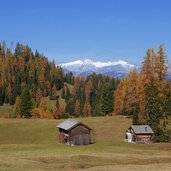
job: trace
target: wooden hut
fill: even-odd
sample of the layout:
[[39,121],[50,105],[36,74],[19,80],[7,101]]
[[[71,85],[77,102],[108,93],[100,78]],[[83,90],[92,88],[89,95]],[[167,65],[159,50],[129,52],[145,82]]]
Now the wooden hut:
[[126,141],[129,142],[144,143],[148,143],[152,142],[154,136],[154,132],[153,131],[149,125],[132,125],[126,132]]
[[73,119],[69,119],[67,120],[66,120],[60,124],[55,127],[59,128],[59,142],[64,144],[73,145],[87,145],[91,143],[91,131],[93,130],[86,125],[77,120]]

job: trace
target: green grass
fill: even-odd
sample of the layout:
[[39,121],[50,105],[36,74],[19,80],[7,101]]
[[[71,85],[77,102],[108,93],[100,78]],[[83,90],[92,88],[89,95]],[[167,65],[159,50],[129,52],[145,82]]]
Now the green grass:
[[[1,119],[0,122],[0,130],[4,130],[6,131],[1,131],[0,138],[0,144],[35,144],[39,143],[44,144],[44,143],[49,144],[55,144],[59,141],[57,141],[58,137],[58,131],[55,126],[64,120],[45,120],[23,119]],[[104,141],[104,136],[108,135],[107,136],[108,142],[122,142],[124,135],[125,131],[131,123],[131,120],[125,119],[124,120],[122,116],[117,116],[119,117],[107,117],[85,118],[81,118],[80,120],[91,127],[93,130],[93,134],[96,142],[99,143],[103,143]],[[118,126],[117,122],[118,123],[121,123],[122,121],[122,126]],[[111,130],[115,130],[115,132],[113,131]]]
[[125,130],[131,125],[131,120],[120,116],[114,117],[80,118],[80,120],[91,127],[94,131],[93,133],[95,140],[95,144],[84,146],[72,146],[74,147],[58,144],[58,137],[59,133],[55,126],[64,120],[41,120],[13,119],[15,120],[7,119],[0,119],[0,171],[55,171],[59,170],[68,171],[80,170],[89,171],[96,171],[115,170],[119,171],[136,170],[148,170],[163,171],[171,169],[171,144],[164,143],[154,144],[130,144],[123,141]]
[[[56,104],[56,100],[50,100],[49,97],[45,97],[48,107],[50,110],[54,108]],[[60,98],[59,101],[60,105],[65,106],[66,105],[65,100]]]

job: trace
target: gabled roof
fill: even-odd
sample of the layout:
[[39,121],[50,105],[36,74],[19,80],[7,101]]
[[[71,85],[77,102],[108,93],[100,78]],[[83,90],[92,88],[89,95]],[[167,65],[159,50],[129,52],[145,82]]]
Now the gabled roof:
[[154,133],[150,126],[148,125],[133,125],[129,128],[132,128],[135,134],[154,134]]
[[81,124],[88,128],[88,129],[92,129],[90,128],[84,124],[77,120],[73,119],[68,119],[66,120],[55,127],[59,128],[69,131],[70,130],[74,127],[80,124]]

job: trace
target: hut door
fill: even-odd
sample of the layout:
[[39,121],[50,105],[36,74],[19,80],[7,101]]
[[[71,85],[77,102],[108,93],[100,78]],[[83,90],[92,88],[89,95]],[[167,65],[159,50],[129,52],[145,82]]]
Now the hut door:
[[79,145],[86,145],[90,144],[90,135],[88,134],[79,134],[78,137]]
[[90,144],[90,135],[88,134],[77,134],[79,135],[75,135],[74,138],[74,144],[77,145],[86,145]]
[[73,141],[75,145],[83,145],[83,135],[81,134],[77,134],[79,135],[75,135]]
[[78,136],[79,145],[83,145],[84,144],[83,140],[84,142],[83,136],[84,135],[80,134]]

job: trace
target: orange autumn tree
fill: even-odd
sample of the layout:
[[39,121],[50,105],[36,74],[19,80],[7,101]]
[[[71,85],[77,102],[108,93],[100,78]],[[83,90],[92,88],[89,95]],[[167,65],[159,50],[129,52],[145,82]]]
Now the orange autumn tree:
[[46,100],[44,99],[42,99],[39,106],[37,107],[39,108],[34,108],[32,114],[32,118],[37,119],[37,118],[44,119],[52,119],[53,117],[51,112],[49,111]]
[[83,111],[84,117],[87,117],[91,116],[91,111],[92,113],[91,109],[92,111],[91,106],[90,104],[87,100],[84,105]]
[[80,101],[77,99],[75,105],[74,112],[78,117],[80,113]]
[[124,102],[126,89],[125,81],[123,80],[121,80],[117,87],[117,88],[114,94],[114,114],[117,115],[123,114],[124,108],[124,104],[125,106]]
[[[164,48],[161,44],[156,54],[155,49],[148,49],[144,58],[140,72],[131,71],[126,78],[126,79],[120,82],[115,92],[115,99],[114,104],[115,114],[122,114],[131,115],[133,118],[133,124],[150,124],[155,130],[160,129],[161,120],[163,120],[164,125],[166,125],[167,115],[171,112],[171,108],[169,107],[171,103],[171,99],[169,95],[169,91],[165,91],[170,89],[170,85],[166,78],[168,66],[165,52]],[[151,94],[150,96],[149,91]]]

